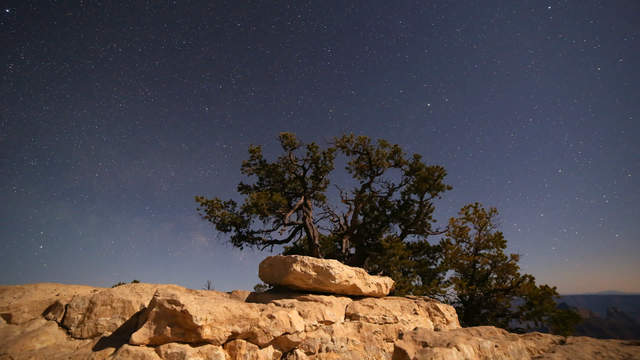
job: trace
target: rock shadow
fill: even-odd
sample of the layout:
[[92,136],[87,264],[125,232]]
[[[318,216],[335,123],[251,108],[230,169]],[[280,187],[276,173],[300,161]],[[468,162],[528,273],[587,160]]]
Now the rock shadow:
[[147,309],[142,309],[135,314],[112,333],[108,336],[104,336],[99,339],[97,343],[93,346],[92,351],[100,351],[109,348],[114,348],[117,350],[123,345],[128,343],[130,337],[137,329],[138,331],[140,315]]

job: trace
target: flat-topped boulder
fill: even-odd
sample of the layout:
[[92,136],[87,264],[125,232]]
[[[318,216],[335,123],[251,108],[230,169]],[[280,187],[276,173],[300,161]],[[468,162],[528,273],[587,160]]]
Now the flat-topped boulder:
[[390,277],[369,275],[364,269],[347,266],[336,260],[322,259],[312,257],[293,255],[285,256],[280,255],[268,257],[259,264],[259,276],[261,280],[268,284],[299,290],[354,296],[382,297],[388,295],[395,283]]

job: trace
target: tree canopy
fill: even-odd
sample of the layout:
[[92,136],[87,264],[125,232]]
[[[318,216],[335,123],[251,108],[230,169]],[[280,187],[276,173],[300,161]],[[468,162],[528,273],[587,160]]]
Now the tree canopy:
[[576,323],[576,315],[570,311],[557,309],[554,297],[558,296],[556,288],[545,285],[536,285],[534,276],[527,274],[521,274],[518,262],[520,258],[517,254],[505,254],[507,242],[502,233],[497,230],[496,220],[498,213],[496,208],[485,209],[478,202],[464,206],[460,211],[457,218],[450,219],[447,233],[441,243],[446,269],[453,274],[448,278],[451,288],[449,302],[456,307],[460,321],[465,326],[473,326],[489,324],[518,331],[548,328],[556,333],[569,334],[571,326],[570,322]]
[[[446,171],[441,165],[427,165],[419,154],[408,155],[396,144],[363,136],[345,135],[335,138],[324,148],[313,142],[304,144],[292,133],[281,133],[278,137],[283,154],[271,161],[264,157],[261,146],[249,146],[249,159],[242,162],[241,171],[250,181],[238,183],[237,191],[243,198],[242,202],[197,196],[198,210],[202,217],[212,223],[218,231],[229,234],[229,242],[241,249],[248,246],[264,249],[282,245],[284,254],[297,254],[337,259],[346,264],[361,267],[374,274],[391,276],[395,281],[395,294],[427,295],[449,302],[455,306],[463,325],[492,325],[508,328],[516,324],[532,327],[550,324],[560,332],[568,332],[575,315],[556,310],[554,298],[557,289],[546,285],[536,286],[534,276],[520,274],[518,254],[505,254],[506,240],[495,224],[497,213],[495,208],[485,209],[478,203],[466,205],[444,230],[435,228],[434,201],[452,188],[444,182]],[[352,178],[349,184],[331,184],[331,176],[337,156],[344,160],[346,174]]]
[[[434,200],[452,187],[444,183],[445,168],[435,165],[427,165],[417,153],[409,157],[398,145],[393,145],[384,140],[373,141],[365,136],[345,135],[335,139],[324,149],[315,143],[304,144],[291,133],[281,133],[279,139],[283,154],[273,161],[265,159],[260,146],[249,146],[249,159],[243,162],[240,171],[254,182],[239,184],[237,190],[245,199],[240,205],[234,200],[209,199],[202,196],[196,197],[202,217],[213,223],[218,231],[230,234],[230,242],[237,247],[253,246],[262,249],[284,244],[286,254],[301,254],[337,259],[349,265],[362,267],[373,273],[393,275],[399,281],[398,288],[411,287],[420,276],[429,273],[414,271],[413,267],[398,266],[403,262],[427,256],[432,247],[426,240],[426,236],[443,233],[433,229]],[[335,158],[339,154],[345,157],[346,171],[354,179],[353,188],[334,187],[340,202],[331,204],[326,200]],[[431,284],[433,279],[418,279],[418,284]]]

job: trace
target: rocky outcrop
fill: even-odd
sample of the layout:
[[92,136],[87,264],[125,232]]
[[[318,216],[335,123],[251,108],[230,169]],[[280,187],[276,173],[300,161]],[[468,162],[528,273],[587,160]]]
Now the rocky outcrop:
[[174,285],[132,284],[127,284],[113,288],[103,289],[84,295],[75,295],[67,305],[61,325],[67,329],[72,337],[82,339],[93,338],[106,333],[111,333],[126,324],[131,330],[135,330],[137,323],[137,316],[149,303],[155,292],[161,289],[170,288],[183,289]]
[[53,283],[40,283],[36,284],[9,286],[0,286],[0,316],[6,323],[13,324],[21,324],[34,319],[40,318],[47,308],[57,301],[62,305],[67,304],[75,296],[84,296],[100,290],[98,288],[79,285],[68,285]]
[[430,359],[453,360],[482,359],[585,359],[640,359],[640,342],[634,342],[615,340],[600,340],[584,337],[571,337],[567,338],[547,334],[533,333],[518,335],[493,327],[483,326],[477,327],[456,329],[443,332],[436,332],[422,328],[418,328],[406,334],[394,344],[392,360],[425,360]]
[[[454,308],[425,297],[357,297],[302,292],[278,288],[261,294],[244,291],[223,292],[187,289],[176,285],[130,284],[108,289],[55,284],[35,284],[0,288],[0,299],[11,302],[0,302],[3,315],[0,322],[0,360],[45,359],[66,359],[119,360],[123,359],[160,360],[214,359],[219,360],[250,359],[254,360],[359,359],[468,359],[640,359],[640,343],[575,337],[566,338],[540,333],[517,335],[492,327],[460,328]],[[23,294],[28,307],[21,308],[17,299]]]
[[312,257],[291,255],[287,256],[269,256],[259,264],[259,277],[264,283],[300,290],[354,296],[365,296],[380,297],[388,295],[393,288],[394,282],[390,277],[378,276],[369,275],[364,269],[347,266],[336,260],[319,259]]
[[172,342],[190,343],[194,344],[205,343],[216,345],[222,345],[231,340],[242,339],[262,347],[266,346],[275,338],[286,333],[300,332],[304,330],[304,321],[295,309],[279,307],[273,304],[256,304],[248,303],[210,291],[159,289],[154,296],[147,309],[141,316],[141,327],[131,335],[130,343],[138,345],[150,345],[154,346]]

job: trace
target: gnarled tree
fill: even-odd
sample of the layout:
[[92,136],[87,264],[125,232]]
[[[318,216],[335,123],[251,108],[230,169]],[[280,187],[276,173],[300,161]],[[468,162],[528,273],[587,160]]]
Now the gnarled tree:
[[217,198],[208,199],[202,196],[195,197],[199,205],[198,210],[203,218],[213,223],[218,231],[231,234],[230,241],[235,247],[254,246],[262,249],[304,240],[312,256],[320,257],[320,236],[317,224],[319,220],[314,210],[325,204],[326,200],[325,192],[329,183],[328,175],[333,169],[334,149],[321,150],[315,143],[304,145],[291,133],[281,133],[279,138],[284,154],[272,163],[265,159],[260,146],[249,146],[249,159],[242,163],[241,172],[256,179],[253,184],[239,183],[237,190],[246,198],[240,206],[233,200],[224,201]]
[[[249,147],[249,159],[243,162],[241,172],[256,181],[250,184],[240,183],[237,191],[245,197],[243,204],[214,198],[196,197],[201,215],[214,224],[218,231],[230,233],[230,242],[237,247],[254,246],[262,249],[276,245],[285,245],[285,253],[334,258],[350,265],[362,267],[373,273],[392,276],[398,283],[398,293],[414,292],[416,286],[423,287],[421,293],[430,294],[428,288],[437,283],[430,277],[443,275],[431,268],[423,267],[421,272],[413,263],[433,255],[432,247],[426,239],[431,235],[443,233],[433,229],[434,200],[451,187],[444,183],[445,171],[442,166],[430,166],[424,163],[420,155],[407,156],[398,145],[393,145],[384,140],[373,141],[365,136],[346,135],[334,139],[325,150],[314,143],[304,145],[292,134],[284,133],[279,136],[284,154],[271,163],[265,159],[259,146]],[[352,178],[351,186],[336,186],[335,197],[337,203],[330,204],[327,197],[330,176],[336,154],[342,154],[346,161],[346,171]]]

